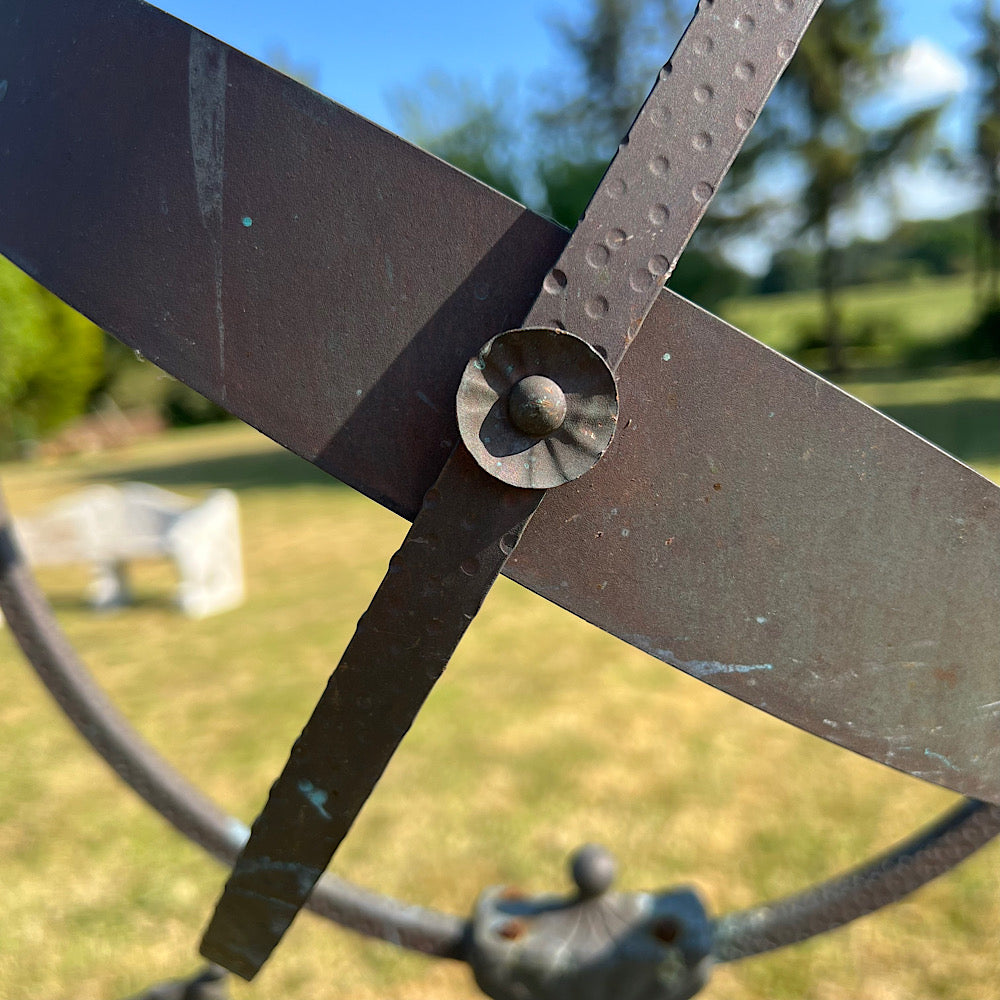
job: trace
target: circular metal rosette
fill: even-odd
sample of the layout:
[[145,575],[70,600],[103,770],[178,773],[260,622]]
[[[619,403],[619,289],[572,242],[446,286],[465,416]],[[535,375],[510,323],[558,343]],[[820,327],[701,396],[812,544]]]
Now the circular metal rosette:
[[457,395],[458,422],[464,444],[482,468],[506,484],[527,488],[550,488],[578,478],[594,466],[610,445],[617,424],[618,402],[615,377],[601,355],[585,341],[575,335],[555,329],[537,328],[508,331],[490,340],[466,368]]

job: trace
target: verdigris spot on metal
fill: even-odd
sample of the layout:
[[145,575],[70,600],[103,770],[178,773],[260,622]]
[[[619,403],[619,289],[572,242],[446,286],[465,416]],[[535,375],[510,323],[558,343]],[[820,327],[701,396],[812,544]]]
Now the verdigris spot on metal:
[[325,807],[329,796],[326,791],[316,787],[313,783],[307,780],[304,780],[299,783],[299,789],[303,795],[326,820],[332,818]]
[[241,850],[249,837],[250,830],[244,823],[234,818],[229,818],[227,825],[227,830],[229,841]]
[[630,635],[627,640],[632,644],[659,659],[700,679],[719,675],[734,674],[746,674],[762,671],[774,671],[773,663],[744,664],[729,664],[714,660],[684,660],[668,649],[655,647],[646,637],[639,635]]
[[924,753],[925,756],[939,761],[951,770],[959,770],[947,757],[928,748],[925,748]]
[[760,664],[727,664],[716,661],[682,661],[676,658],[668,651],[663,651],[663,658],[694,676],[701,678],[722,674],[745,674],[760,671],[770,671],[774,669],[773,664],[768,663]]

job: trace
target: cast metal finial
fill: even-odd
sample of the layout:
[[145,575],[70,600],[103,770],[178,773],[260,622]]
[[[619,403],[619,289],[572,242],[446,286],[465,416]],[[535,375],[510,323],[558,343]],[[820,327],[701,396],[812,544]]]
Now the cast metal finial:
[[604,847],[594,844],[587,844],[578,849],[570,859],[571,876],[578,890],[581,899],[590,899],[604,894],[610,889],[617,874],[617,863],[613,855]]

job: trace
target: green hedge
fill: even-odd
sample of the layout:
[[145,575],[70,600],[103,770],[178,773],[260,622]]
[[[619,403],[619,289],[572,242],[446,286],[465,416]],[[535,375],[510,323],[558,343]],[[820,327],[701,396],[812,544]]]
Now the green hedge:
[[9,457],[84,411],[93,390],[101,380],[103,372],[103,337],[99,328],[66,305],[13,265],[0,257],[0,454]]

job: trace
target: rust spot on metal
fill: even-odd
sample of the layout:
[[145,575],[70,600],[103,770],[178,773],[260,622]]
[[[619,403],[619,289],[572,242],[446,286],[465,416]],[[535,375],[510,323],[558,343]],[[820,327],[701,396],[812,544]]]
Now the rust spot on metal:
[[507,940],[513,941],[523,937],[526,932],[527,928],[524,922],[520,920],[511,920],[500,926],[497,932],[501,937]]
[[946,685],[950,689],[954,689],[958,683],[958,671],[956,665],[950,665],[946,668],[939,667],[934,669],[933,674],[937,681]]

